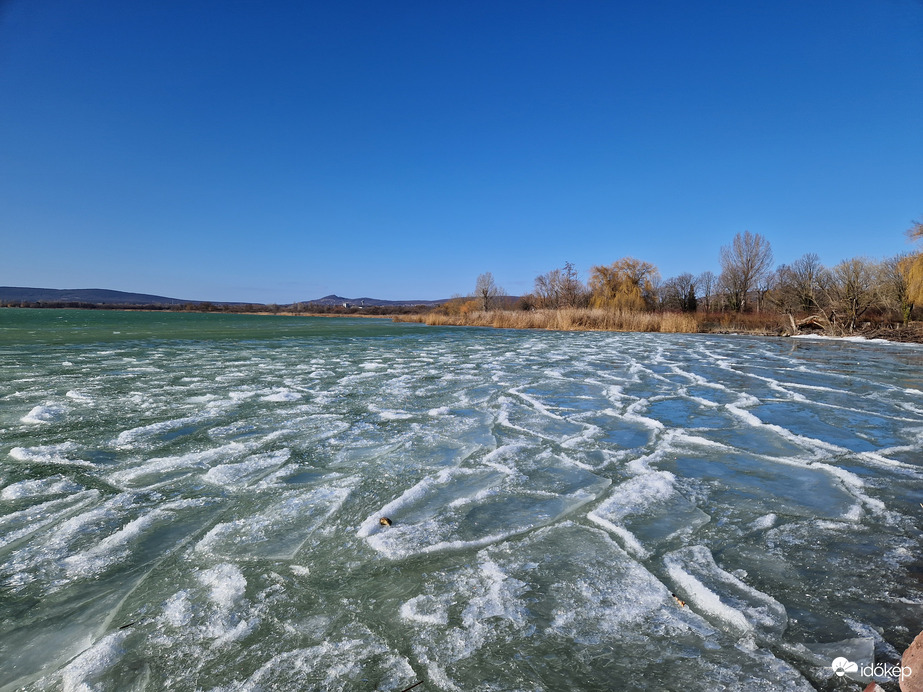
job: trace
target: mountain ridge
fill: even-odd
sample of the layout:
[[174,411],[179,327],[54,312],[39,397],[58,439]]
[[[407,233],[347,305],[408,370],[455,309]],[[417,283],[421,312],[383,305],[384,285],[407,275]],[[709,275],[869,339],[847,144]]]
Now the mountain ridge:
[[56,289],[29,287],[0,286],[0,300],[7,302],[26,302],[30,303],[49,302],[76,302],[103,305],[136,305],[141,304],[164,305],[176,305],[199,302],[156,295],[95,288],[85,289]]
[[[74,303],[115,306],[120,305],[177,305],[209,303],[215,305],[262,305],[264,304],[245,301],[211,301],[180,299],[157,295],[96,288],[84,289],[58,289],[27,287],[0,286],[0,303]],[[294,302],[286,305],[350,306],[351,307],[438,305],[448,300],[391,300],[366,297],[356,298],[346,298],[333,293],[321,298]]]

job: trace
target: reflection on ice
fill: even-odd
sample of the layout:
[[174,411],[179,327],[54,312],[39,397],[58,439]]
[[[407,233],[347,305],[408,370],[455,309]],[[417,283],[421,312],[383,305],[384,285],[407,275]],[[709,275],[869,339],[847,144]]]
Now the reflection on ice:
[[713,485],[712,495],[714,499],[732,506],[738,505],[758,512],[813,517],[859,519],[860,506],[856,497],[845,489],[841,482],[821,465],[808,466],[795,463],[783,463],[741,454],[727,454],[715,457],[683,456],[663,464],[680,477],[710,481]]

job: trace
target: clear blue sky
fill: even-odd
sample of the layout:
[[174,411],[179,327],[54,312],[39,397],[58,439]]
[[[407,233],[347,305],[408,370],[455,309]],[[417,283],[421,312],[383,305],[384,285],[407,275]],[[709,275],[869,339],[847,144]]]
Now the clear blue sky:
[[572,260],[586,279],[589,268],[629,255],[657,264],[663,277],[718,269],[719,248],[745,229],[768,237],[778,264],[815,251],[827,265],[858,255],[884,258],[911,249],[902,233],[923,214],[923,3],[918,0],[814,0],[477,2],[169,0],[0,0],[0,285],[119,289],[191,299],[288,303],[326,295],[434,299],[472,290],[477,275],[488,270],[512,294],[528,292],[536,275]]

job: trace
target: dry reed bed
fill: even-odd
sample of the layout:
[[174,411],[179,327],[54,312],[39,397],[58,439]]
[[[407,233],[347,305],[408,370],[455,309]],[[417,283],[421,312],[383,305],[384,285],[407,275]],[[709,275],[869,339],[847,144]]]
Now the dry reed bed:
[[512,311],[500,310],[487,312],[479,311],[465,314],[449,315],[434,312],[420,315],[405,315],[395,316],[395,321],[406,322],[420,322],[430,325],[446,325],[525,329],[540,329],[570,331],[614,331],[692,333],[701,331],[699,323],[694,315],[675,313],[651,313],[594,309],[562,309],[556,310]]

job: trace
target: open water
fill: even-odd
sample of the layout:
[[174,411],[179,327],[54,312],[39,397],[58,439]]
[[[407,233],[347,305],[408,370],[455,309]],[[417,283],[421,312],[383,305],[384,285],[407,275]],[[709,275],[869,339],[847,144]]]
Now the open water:
[[922,500],[923,350],[919,346],[726,336],[535,332],[426,327],[375,320],[0,309],[0,690],[403,690],[422,680],[416,690],[861,690],[861,671],[839,678],[830,666],[837,656],[886,672],[923,624]]

